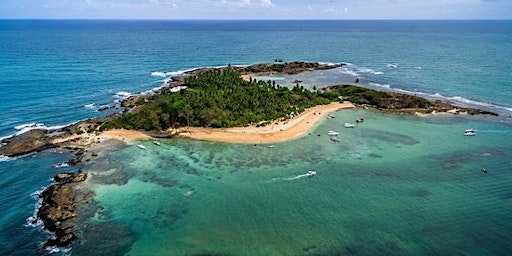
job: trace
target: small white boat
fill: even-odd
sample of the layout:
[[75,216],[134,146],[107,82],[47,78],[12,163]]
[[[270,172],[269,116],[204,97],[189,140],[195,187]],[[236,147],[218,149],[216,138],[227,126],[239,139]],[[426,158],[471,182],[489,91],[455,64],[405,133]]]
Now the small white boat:
[[157,141],[153,141],[154,144],[158,146],[162,145],[161,144],[161,143]]
[[315,176],[317,174],[316,171],[310,170],[305,174],[305,175],[309,177]]
[[346,128],[353,128],[356,126],[353,124],[349,123],[345,123],[344,126]]
[[143,145],[139,144],[138,143],[137,147],[144,150],[147,148]]
[[276,147],[274,146],[276,145],[270,145],[267,147],[272,148]]
[[331,136],[335,136],[339,135],[339,133],[334,131],[329,131],[328,130],[327,135]]
[[464,136],[475,136],[476,134],[476,132],[464,132]]
[[328,119],[332,119],[336,117],[333,115],[328,115]]
[[464,132],[464,136],[474,136],[476,135],[476,131],[473,129],[466,129]]

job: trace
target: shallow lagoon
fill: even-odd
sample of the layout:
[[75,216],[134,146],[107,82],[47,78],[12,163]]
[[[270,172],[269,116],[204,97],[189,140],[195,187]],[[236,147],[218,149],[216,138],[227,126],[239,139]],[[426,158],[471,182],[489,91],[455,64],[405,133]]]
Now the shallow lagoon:
[[[96,192],[96,201],[103,207],[88,222],[82,243],[74,248],[73,252],[83,254],[112,253],[134,255],[188,255],[207,254],[230,255],[329,255],[342,253],[355,255],[490,254],[503,254],[512,250],[508,240],[512,235],[512,217],[508,214],[512,208],[512,168],[509,164],[512,148],[509,138],[512,132],[510,125],[482,117],[470,117],[446,115],[429,117],[395,116],[360,110],[345,110],[334,113],[335,119],[327,119],[308,135],[300,139],[273,145],[245,145],[183,140],[163,140],[161,147],[146,141],[147,150],[140,150],[135,145],[107,154],[85,168],[97,174],[85,184]],[[343,128],[343,123],[356,121],[362,115],[366,120],[352,129]],[[326,134],[329,129],[339,131],[340,142],[332,142]],[[477,137],[464,137],[463,130],[470,127],[477,129]],[[311,178],[299,176],[312,168],[319,174]],[[489,170],[485,175],[482,168]]]

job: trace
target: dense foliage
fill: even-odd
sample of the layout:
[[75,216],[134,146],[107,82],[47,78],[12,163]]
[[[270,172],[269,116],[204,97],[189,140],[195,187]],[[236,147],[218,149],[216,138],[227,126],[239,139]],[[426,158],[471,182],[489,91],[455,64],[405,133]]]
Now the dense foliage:
[[420,108],[424,109],[434,106],[431,102],[423,98],[410,95],[387,92],[379,91],[351,85],[341,85],[330,87],[330,90],[343,97],[344,99],[356,104],[367,104],[382,109],[405,109]]
[[103,125],[101,129],[119,128],[153,130],[164,130],[170,127],[191,126],[214,127],[226,127],[245,126],[251,124],[257,124],[262,125],[270,121],[289,117],[293,114],[302,112],[306,108],[321,104],[326,104],[338,99],[337,94],[332,92],[318,93],[309,91],[297,85],[291,90],[286,87],[281,87],[270,81],[243,80],[238,72],[230,69],[214,69],[186,77],[183,85],[189,87],[179,92],[173,92],[167,90],[146,100],[137,101],[139,105],[134,112],[125,113],[113,120]]

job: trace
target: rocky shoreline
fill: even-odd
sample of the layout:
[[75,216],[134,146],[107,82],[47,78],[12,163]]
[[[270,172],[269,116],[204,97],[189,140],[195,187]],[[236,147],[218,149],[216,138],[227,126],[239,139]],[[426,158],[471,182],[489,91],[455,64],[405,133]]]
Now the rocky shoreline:
[[[31,130],[19,135],[0,141],[0,155],[11,157],[20,156],[53,148],[61,148],[74,152],[76,157],[67,162],[71,165],[87,162],[98,154],[89,150],[91,146],[100,143],[102,139],[99,129],[101,125],[110,120],[116,118],[118,114],[114,114],[103,118],[94,118],[82,121],[58,130],[51,131],[40,129]],[[68,172],[59,174],[54,177],[54,183],[47,187],[39,196],[43,202],[37,212],[37,216],[43,223],[45,229],[55,234],[55,238],[50,239],[44,243],[43,248],[54,247],[65,247],[80,239],[76,233],[77,228],[76,224],[79,217],[76,206],[77,202],[89,202],[94,196],[90,194],[78,192],[79,184],[87,180],[87,173],[79,171],[75,173]],[[497,115],[492,112],[466,108],[459,108],[445,102],[437,101],[418,107],[409,108],[406,102],[417,101],[419,97],[395,93],[391,93],[392,97],[388,97],[377,105],[361,97],[359,102],[353,102],[356,106],[390,112],[411,114],[440,112]],[[244,75],[294,74],[311,71],[329,69],[343,66],[344,64],[331,65],[305,62],[284,63],[276,62],[274,63],[258,64],[245,67],[225,67],[219,69],[232,68]],[[213,68],[199,69],[188,72],[183,76],[179,76],[166,83],[164,87],[154,93],[158,94],[169,88],[183,85],[184,76],[193,75]],[[121,103],[121,112],[130,111],[136,108],[136,102],[149,100],[149,96],[131,96]],[[155,131],[147,134],[152,137],[172,137],[173,135],[166,132]],[[334,90],[337,86],[332,86],[321,90]]]
[[489,111],[478,109],[461,107],[455,106],[447,102],[436,100],[431,100],[413,95],[393,92],[376,91],[374,90],[352,85],[333,85],[319,89],[319,91],[327,92],[336,91],[342,91],[340,92],[350,91],[350,94],[342,97],[344,100],[348,100],[359,108],[370,109],[382,112],[398,114],[428,114],[443,113],[477,115],[485,115],[498,116],[498,114]]
[[54,177],[54,183],[50,185],[38,195],[41,200],[41,204],[37,212],[37,218],[42,221],[44,228],[56,236],[48,240],[41,247],[45,249],[52,247],[66,247],[78,239],[76,232],[76,220],[77,216],[76,209],[76,204],[78,196],[77,189],[74,187],[87,179],[87,174],[79,171],[75,173],[68,172],[59,174]]
[[[136,108],[136,102],[149,100],[149,96],[130,96],[122,101],[120,105],[120,112],[106,117],[93,118],[70,125],[61,129],[49,131],[42,129],[34,129],[13,137],[0,141],[0,154],[9,157],[13,157],[25,155],[33,152],[37,152],[52,148],[61,148],[73,151],[77,155],[76,159],[70,161],[71,166],[81,161],[81,157],[91,145],[98,143],[99,127],[106,122],[115,118],[122,112],[131,111]],[[181,76],[173,77],[170,81],[166,82],[165,86],[155,92],[156,95],[169,88],[183,85],[185,76],[193,75],[213,69],[233,69],[237,71],[242,75],[259,75],[282,74],[296,74],[310,71],[331,69],[343,66],[346,64],[324,64],[309,62],[293,62],[287,63],[276,62],[272,63],[257,64],[245,67],[233,67],[229,66],[220,68],[202,68],[189,71]],[[167,138],[174,135],[159,131],[154,131],[150,132],[145,132],[152,137]]]

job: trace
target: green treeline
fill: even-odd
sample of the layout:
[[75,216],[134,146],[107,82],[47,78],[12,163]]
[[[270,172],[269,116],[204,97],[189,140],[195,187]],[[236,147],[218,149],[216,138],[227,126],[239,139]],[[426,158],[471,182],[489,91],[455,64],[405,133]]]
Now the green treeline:
[[226,69],[213,69],[185,77],[182,86],[187,86],[187,89],[175,92],[166,89],[159,94],[146,98],[139,98],[133,111],[121,115],[107,122],[101,126],[101,130],[116,128],[143,130],[163,130],[173,127],[191,126],[220,128],[225,127],[237,127],[246,126],[251,124],[264,125],[268,124],[274,120],[285,119],[301,112],[307,108],[344,99],[356,104],[365,104],[381,109],[386,109],[429,108],[434,105],[426,99],[410,95],[377,91],[351,85],[335,85],[313,92],[305,89],[297,84],[291,89],[277,85],[271,81],[258,81],[254,79],[247,81],[241,78],[238,71],[228,68]]
[[193,76],[186,77],[183,84],[188,89],[177,92],[171,92],[167,89],[160,94],[152,96],[147,99],[140,98],[137,102],[138,106],[135,111],[123,114],[102,126],[101,130],[115,128],[154,130],[164,130],[171,127],[191,126],[210,127],[230,127],[245,126],[251,124],[263,124],[270,121],[288,117],[294,113],[301,113],[304,109],[321,104],[326,104],[338,99],[336,93],[318,93],[309,91],[297,85],[291,90],[286,87],[281,87],[270,81],[266,82],[253,79],[246,81],[241,78],[239,73],[230,69],[212,69]]

